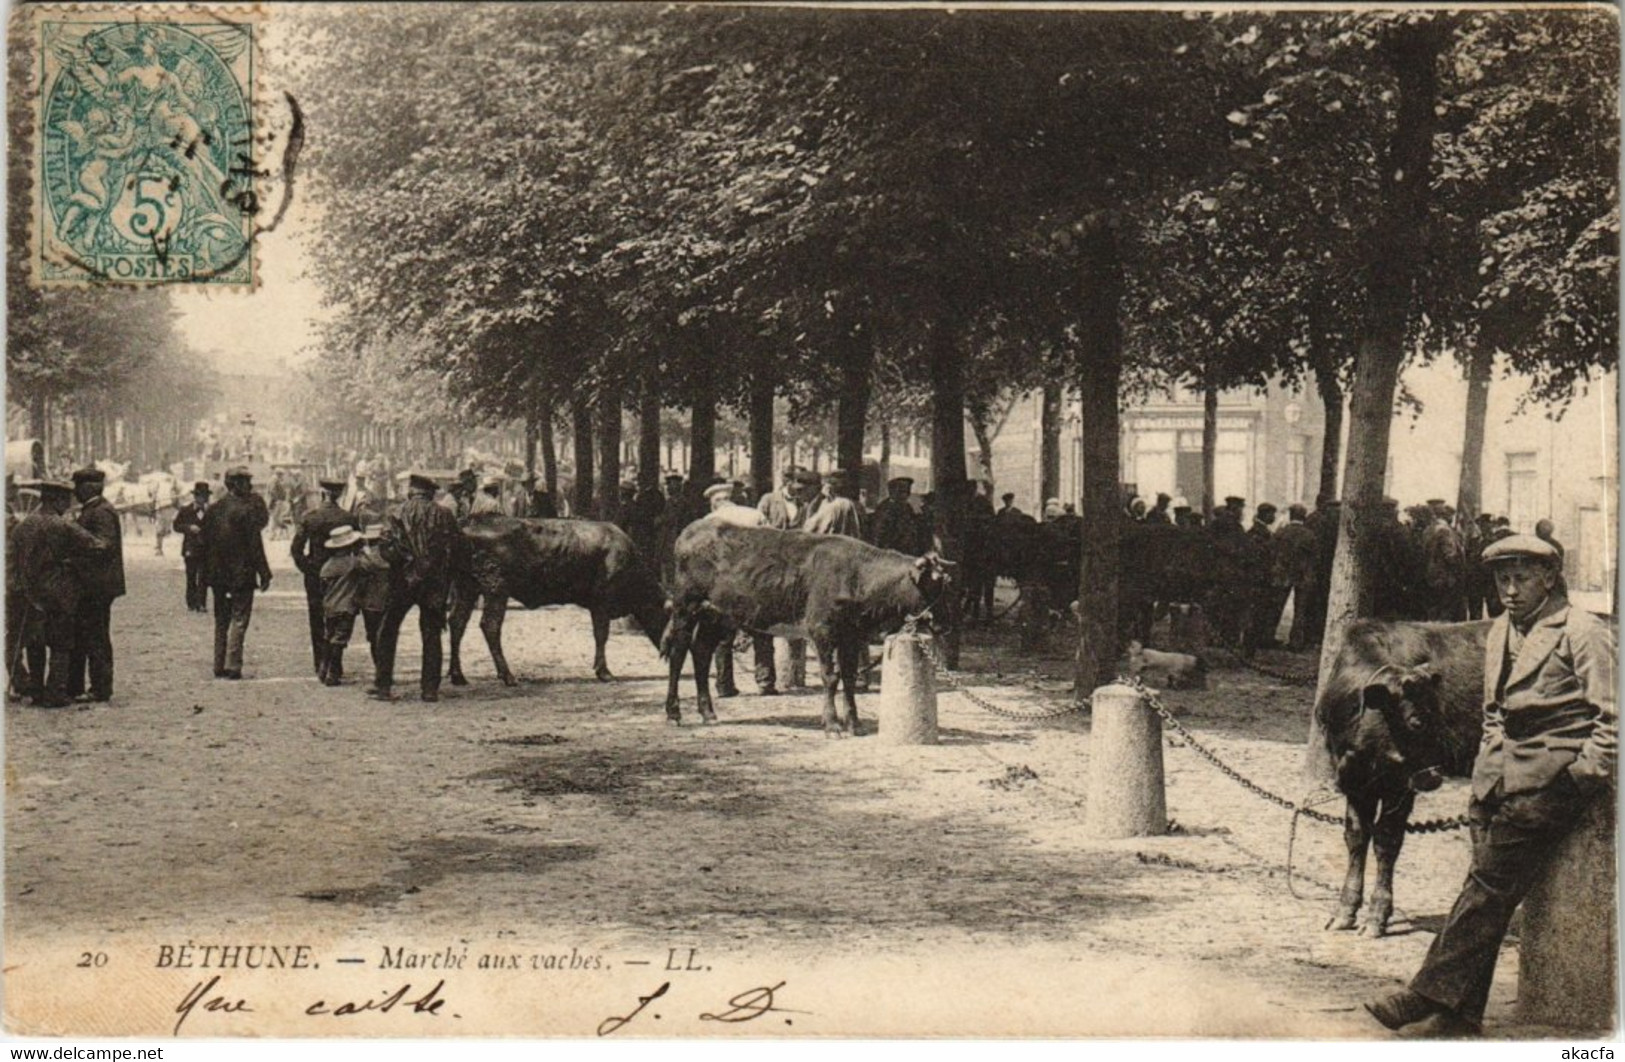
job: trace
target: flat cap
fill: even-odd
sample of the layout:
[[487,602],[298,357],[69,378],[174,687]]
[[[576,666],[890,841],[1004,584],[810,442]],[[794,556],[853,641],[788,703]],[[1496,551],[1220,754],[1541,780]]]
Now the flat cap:
[[731,484],[725,483],[717,483],[708,487],[704,492],[704,497],[709,501],[713,501],[719,497],[731,497],[733,492],[733,488]]
[[1532,535],[1514,534],[1497,540],[1484,548],[1481,561],[1488,564],[1530,559],[1556,564],[1560,557],[1552,545]]
[[224,479],[228,480],[247,480],[252,479],[252,472],[245,466],[240,465],[229,468],[224,474]]
[[414,472],[409,474],[408,479],[410,489],[424,491],[435,492],[439,490],[439,485],[434,478],[426,474]]
[[88,483],[103,483],[107,474],[100,469],[92,466],[76,470],[72,474],[72,480],[73,484]]
[[1431,507],[1442,507],[1447,504],[1446,500],[1442,498],[1431,498],[1426,501],[1426,504]]
[[1272,503],[1264,502],[1257,505],[1256,512],[1259,514],[1277,514],[1278,508]]
[[835,468],[826,474],[826,478],[832,482],[849,483],[853,481],[853,474],[849,469],[841,468]]
[[1239,508],[1245,506],[1245,498],[1237,496],[1227,496],[1224,500],[1225,507]]
[[52,496],[68,496],[72,494],[72,485],[66,482],[55,480],[38,480],[19,484],[21,489],[32,489],[38,492],[41,497]]
[[887,485],[890,487],[903,486],[912,488],[914,482],[913,478],[905,476],[898,476],[888,480]]
[[796,482],[806,485],[818,485],[822,482],[822,478],[816,471],[805,469],[798,469],[795,473],[795,478]]

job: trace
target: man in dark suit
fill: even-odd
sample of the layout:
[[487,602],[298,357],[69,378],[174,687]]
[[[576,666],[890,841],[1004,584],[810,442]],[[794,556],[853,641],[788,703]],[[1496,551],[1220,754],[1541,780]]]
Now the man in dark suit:
[[226,497],[209,508],[204,519],[201,533],[208,584],[214,592],[215,637],[214,642],[214,676],[234,680],[242,678],[243,644],[251,618],[254,592],[268,588],[272,577],[260,532],[266,525],[264,501],[252,493],[251,476],[247,468],[237,467],[225,473]]
[[1318,633],[1311,630],[1316,569],[1316,536],[1306,523],[1307,509],[1299,503],[1289,506],[1289,521],[1276,532],[1271,542],[1271,583],[1274,594],[1271,602],[1272,614],[1278,620],[1289,596],[1293,603],[1293,619],[1288,646],[1294,650],[1301,650],[1318,638]]
[[1486,641],[1483,739],[1474,765],[1469,813],[1473,845],[1470,871],[1454,907],[1409,988],[1366,1005],[1368,1011],[1390,1030],[1427,1020],[1439,1036],[1476,1032],[1482,1020],[1500,948],[1515,910],[1545,870],[1560,841],[1582,818],[1593,801],[1611,798],[1617,754],[1616,649],[1613,629],[1582,609],[1571,607],[1560,582],[1559,555],[1551,545],[1534,536],[1516,535],[1488,545],[1482,558],[1493,570],[1505,613],[1493,621]]
[[338,500],[348,486],[344,480],[319,480],[321,496],[319,504],[302,514],[291,542],[292,557],[303,578],[314,671],[320,676],[327,649],[323,608],[323,590],[320,572],[329,555],[325,545],[334,528],[354,524],[357,518],[339,507]]
[[105,473],[92,467],[73,472],[73,492],[82,505],[76,522],[108,547],[84,562],[78,573],[80,589],[73,649],[69,665],[68,692],[76,698],[94,702],[107,702],[113,694],[114,658],[110,627],[112,603],[126,592],[122,553],[122,534],[119,514],[103,496]]
[[376,660],[376,678],[368,695],[381,700],[393,700],[393,669],[400,628],[408,611],[418,608],[422,651],[420,687],[422,701],[437,702],[442,673],[442,640],[451,586],[452,561],[461,534],[456,515],[436,502],[437,483],[427,475],[413,474],[409,478],[409,496],[397,514],[389,519],[392,536],[409,550],[411,560],[392,586],[391,598],[381,621]]
[[201,537],[202,521],[209,507],[212,491],[208,482],[198,481],[193,488],[193,500],[179,509],[173,523],[174,530],[182,535],[182,552],[186,576],[186,604],[190,611],[207,612],[207,587]]
[[72,500],[74,491],[67,483],[39,482],[39,507],[12,530],[7,541],[7,591],[18,596],[17,628],[7,631],[8,651],[14,666],[17,656],[26,652],[31,688],[24,690],[38,707],[59,708],[73,703],[69,694],[70,668],[73,661],[80,596],[79,570],[91,567],[107,550],[109,545],[64,516]]

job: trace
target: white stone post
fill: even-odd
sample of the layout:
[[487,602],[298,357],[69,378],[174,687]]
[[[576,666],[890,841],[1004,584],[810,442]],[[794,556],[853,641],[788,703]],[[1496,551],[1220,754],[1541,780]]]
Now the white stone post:
[[1086,815],[1087,833],[1098,838],[1119,838],[1165,834],[1167,826],[1160,719],[1140,691],[1126,685],[1112,684],[1093,691]]
[[891,745],[924,745],[938,743],[937,708],[934,668],[920,635],[907,633],[887,636],[883,656],[878,738],[881,743]]

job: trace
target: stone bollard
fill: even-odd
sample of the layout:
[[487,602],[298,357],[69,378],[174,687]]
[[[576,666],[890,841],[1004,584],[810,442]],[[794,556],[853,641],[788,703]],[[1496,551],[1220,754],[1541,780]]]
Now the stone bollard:
[[1119,838],[1165,834],[1167,826],[1160,719],[1139,691],[1125,685],[1113,684],[1094,690],[1086,812],[1087,833],[1097,838]]
[[891,745],[921,745],[938,743],[937,706],[933,665],[926,653],[921,636],[914,634],[897,634],[886,637],[883,657],[878,736],[881,743]]
[[1516,1011],[1521,1022],[1590,1031],[1612,1030],[1616,1027],[1615,996],[1617,934],[1613,806],[1612,795],[1594,801],[1572,833],[1561,843],[1546,874],[1534,885],[1523,906],[1519,948],[1519,988]]

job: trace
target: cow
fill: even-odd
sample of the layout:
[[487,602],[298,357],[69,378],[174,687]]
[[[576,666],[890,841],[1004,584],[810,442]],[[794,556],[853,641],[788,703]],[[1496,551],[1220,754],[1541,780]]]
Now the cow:
[[1002,577],[1016,582],[1019,587],[1042,585],[1053,602],[1067,603],[1077,596],[1081,546],[1081,522],[1049,521],[1041,523],[1026,514],[1014,512],[999,516],[975,516],[967,520],[964,530],[964,558],[961,578],[964,588],[964,615],[969,619],[979,618],[990,625],[993,619],[991,601],[996,580]]
[[515,518],[493,513],[471,517],[465,525],[456,559],[451,615],[451,655],[448,680],[455,685],[468,684],[462,672],[459,647],[477,597],[483,598],[481,627],[501,681],[509,687],[517,684],[501,648],[501,630],[509,597],[527,608],[563,604],[577,605],[591,612],[595,649],[593,671],[601,682],[612,678],[605,656],[610,620],[630,615],[657,648],[666,619],[665,596],[659,583],[624,531],[612,524],[580,520]]
[[1490,622],[1432,623],[1362,620],[1353,624],[1314,711],[1335,770],[1336,784],[1347,800],[1344,830],[1349,859],[1338,907],[1326,927],[1332,930],[1354,929],[1361,904],[1367,846],[1375,847],[1378,870],[1361,933],[1378,938],[1386,933],[1393,909],[1393,873],[1417,793],[1437,789],[1444,777],[1469,777],[1482,736],[1485,645]]
[[[810,639],[816,647],[824,689],[823,726],[828,737],[856,736],[860,731],[853,687],[862,651],[875,634],[896,629],[909,615],[920,615],[944,600],[949,587],[948,565],[932,554],[916,558],[846,537],[734,526],[710,518],[691,523],[676,540],[671,616],[661,648],[670,665],[666,709],[669,723],[680,724],[679,681],[684,657],[692,654],[699,712],[704,723],[716,722],[708,681],[711,658],[718,643],[740,629],[756,634]],[[838,721],[834,701],[837,680],[843,689],[845,713]]]

